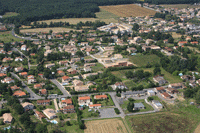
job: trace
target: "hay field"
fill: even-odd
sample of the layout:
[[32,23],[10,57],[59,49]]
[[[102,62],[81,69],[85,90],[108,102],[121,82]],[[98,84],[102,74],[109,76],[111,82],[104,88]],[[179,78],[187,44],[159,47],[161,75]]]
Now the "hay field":
[[59,27],[55,27],[51,28],[42,28],[28,29],[24,29],[20,30],[21,33],[32,32],[39,32],[37,33],[42,32],[49,32],[51,30],[54,32],[66,32],[71,30],[75,30],[74,29]]
[[117,119],[104,119],[106,120],[102,120],[88,121],[86,123],[86,130],[85,128],[84,133],[127,133],[127,131],[125,127],[125,126],[121,120]]
[[122,17],[126,17],[135,16],[133,17],[140,16],[144,16],[153,15],[157,12],[156,11],[150,10],[143,7],[138,6],[138,5],[133,4],[130,4],[126,5],[118,5],[112,6],[114,5],[110,6],[100,6],[100,9],[102,9],[112,13],[118,16]]

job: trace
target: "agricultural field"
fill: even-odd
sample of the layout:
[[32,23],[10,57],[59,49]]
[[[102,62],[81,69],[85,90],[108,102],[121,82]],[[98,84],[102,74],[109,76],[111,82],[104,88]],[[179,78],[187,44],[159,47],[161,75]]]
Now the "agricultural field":
[[120,17],[116,15],[103,9],[101,9],[99,10],[101,11],[96,13],[96,18],[71,18],[55,19],[41,21],[37,21],[41,23],[42,22],[47,22],[45,23],[50,24],[50,22],[69,22],[69,24],[76,24],[80,22],[80,21],[85,23],[86,21],[90,21],[95,22],[96,20],[103,21],[108,24],[112,22],[118,22],[118,20],[116,20]]
[[139,54],[132,56],[128,56],[130,62],[134,63],[134,65],[135,63],[137,67],[139,67],[146,66],[149,62],[149,64],[153,65],[160,62],[160,58],[156,55],[152,54],[150,55],[146,55]]
[[139,5],[132,4],[129,4],[125,5],[118,5],[112,6],[114,5],[110,6],[100,6],[100,9],[102,9],[112,13],[118,16],[123,17],[127,17],[134,16],[132,17],[141,16],[146,16],[153,15],[157,12],[156,11],[150,10],[143,7],[137,6]]
[[195,107],[197,106],[187,104],[183,102],[179,102],[178,101],[177,106],[171,105],[166,105],[168,112],[164,112],[149,114],[133,116],[126,117],[126,120],[131,130],[137,133],[143,132],[148,133],[152,133],[156,132],[157,133],[161,133],[165,132],[166,133],[171,133],[173,130],[173,133],[178,133],[182,132],[187,133],[191,133],[195,131],[196,128],[197,133],[199,133],[198,128],[199,128],[198,125],[200,121],[199,108]]
[[180,9],[185,8],[198,8],[199,6],[192,5],[188,4],[163,4],[165,5],[161,5],[159,6],[163,6],[167,8],[176,8]]
[[12,36],[11,31],[6,31],[4,32],[0,32],[0,40],[4,42],[5,43],[17,41],[20,42],[18,41],[22,41],[22,39],[16,38]]
[[86,124],[86,130],[85,128],[84,133],[128,133],[126,128],[122,121],[123,120],[117,119],[106,119],[102,120],[88,121],[84,124]]
[[66,28],[58,27],[54,27],[52,28],[41,28],[27,29],[21,29],[20,31],[21,33],[32,32],[39,32],[37,33],[42,32],[49,32],[51,30],[54,32],[66,32],[71,30],[75,30],[74,29]]
[[14,12],[6,12],[3,16],[3,18],[11,17],[19,15],[18,13]]

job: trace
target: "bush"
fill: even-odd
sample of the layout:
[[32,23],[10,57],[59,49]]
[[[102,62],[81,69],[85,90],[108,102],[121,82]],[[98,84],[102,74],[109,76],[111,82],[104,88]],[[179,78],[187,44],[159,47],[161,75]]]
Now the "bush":
[[66,124],[67,126],[71,126],[70,121],[67,121]]
[[119,93],[116,94],[117,97],[121,97],[121,94]]
[[118,108],[114,108],[116,114],[120,114],[120,112]]
[[148,101],[151,101],[155,99],[152,97],[148,97]]

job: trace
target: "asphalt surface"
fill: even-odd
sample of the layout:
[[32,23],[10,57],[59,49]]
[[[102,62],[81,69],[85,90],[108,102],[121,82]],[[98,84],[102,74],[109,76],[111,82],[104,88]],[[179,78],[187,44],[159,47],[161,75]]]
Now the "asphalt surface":
[[71,96],[61,84],[55,79],[51,79],[51,83],[52,82],[60,89],[64,96],[69,97],[67,96]]
[[11,71],[11,75],[16,78],[22,82],[22,86],[24,86],[24,89],[30,94],[30,98],[31,100],[44,99],[44,97],[39,96],[34,93],[21,79],[15,74],[12,72]]

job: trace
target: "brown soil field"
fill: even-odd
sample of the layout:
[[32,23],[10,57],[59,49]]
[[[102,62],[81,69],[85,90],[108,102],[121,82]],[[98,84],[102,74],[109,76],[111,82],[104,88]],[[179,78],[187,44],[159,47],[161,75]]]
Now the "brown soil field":
[[86,123],[86,130],[85,128],[84,133],[127,133],[127,131],[125,127],[125,126],[121,120],[117,119],[104,119],[106,120],[102,120],[88,121]]
[[141,16],[146,16],[153,15],[157,12],[156,11],[150,10],[143,7],[137,6],[139,5],[131,4],[127,4],[129,5],[124,5],[108,6],[100,6],[101,9],[105,10],[114,14],[121,17],[127,17],[134,16],[132,17]]
[[32,32],[39,32],[37,33],[42,32],[49,32],[51,30],[54,32],[66,32],[71,30],[75,30],[74,29],[59,27],[54,28],[56,27],[52,28],[42,28],[28,29],[24,29],[20,30],[21,33]]

